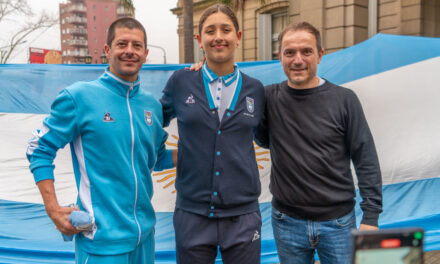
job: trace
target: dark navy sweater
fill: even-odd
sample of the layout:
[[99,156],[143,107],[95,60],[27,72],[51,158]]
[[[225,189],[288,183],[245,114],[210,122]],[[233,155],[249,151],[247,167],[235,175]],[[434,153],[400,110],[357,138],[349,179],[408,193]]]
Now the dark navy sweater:
[[253,212],[258,210],[258,199],[261,189],[253,142],[254,132],[263,114],[265,102],[265,94],[263,85],[257,80],[242,73],[237,84],[236,101],[225,112],[220,123],[216,108],[208,103],[208,96],[201,71],[197,72],[186,70],[178,70],[171,76],[163,92],[163,96],[160,100],[163,106],[164,120],[164,125],[168,126],[172,118],[177,117],[179,135],[178,148],[178,157],[176,185],[177,193],[176,207],[194,213],[211,217],[229,217]]
[[355,189],[349,161],[353,162],[357,176],[360,193],[363,200],[360,205],[364,213],[362,223],[377,226],[379,214],[382,210],[382,185],[380,167],[373,139],[359,100],[353,91],[333,84],[327,81],[322,85],[314,88],[301,90],[290,88],[286,81],[279,84],[270,85],[266,87],[266,112],[256,136],[257,142],[264,147],[270,147],[272,163],[270,189],[273,196],[272,204],[278,210],[295,218],[310,220],[333,220],[347,214],[354,209],[355,201]]

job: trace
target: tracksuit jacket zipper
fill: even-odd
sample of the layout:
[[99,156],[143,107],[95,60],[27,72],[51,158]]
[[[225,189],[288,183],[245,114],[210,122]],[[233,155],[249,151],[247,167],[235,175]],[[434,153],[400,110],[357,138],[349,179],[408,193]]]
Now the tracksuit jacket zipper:
[[141,228],[136,215],[137,198],[138,194],[138,190],[137,177],[134,165],[134,130],[132,113],[129,100],[130,91],[134,90],[133,89],[133,85],[131,82],[127,91],[127,105],[130,119],[131,135],[131,157],[132,167],[134,175],[135,181],[135,192],[134,211],[134,215],[135,221],[138,227],[139,236],[138,239],[137,245],[139,245],[141,240]]

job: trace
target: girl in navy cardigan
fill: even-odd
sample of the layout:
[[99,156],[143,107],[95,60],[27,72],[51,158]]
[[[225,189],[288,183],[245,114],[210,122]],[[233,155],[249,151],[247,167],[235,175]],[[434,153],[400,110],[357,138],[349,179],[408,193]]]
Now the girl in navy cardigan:
[[264,110],[264,88],[260,82],[242,73],[234,63],[234,54],[241,41],[241,34],[235,14],[226,5],[216,4],[206,9],[200,19],[197,40],[206,57],[206,61],[201,70],[196,72],[182,69],[173,74],[166,85],[162,99],[165,126],[169,125],[172,118],[177,117],[179,137],[176,185],[177,193],[176,208],[174,214],[174,224],[176,240],[177,263],[214,263],[219,247],[224,263],[260,263],[261,234],[261,219],[258,203],[261,188],[253,144],[253,136]]

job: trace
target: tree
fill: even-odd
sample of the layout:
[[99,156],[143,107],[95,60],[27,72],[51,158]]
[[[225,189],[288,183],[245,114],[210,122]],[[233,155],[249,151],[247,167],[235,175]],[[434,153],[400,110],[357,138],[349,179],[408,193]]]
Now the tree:
[[32,11],[26,0],[0,0],[0,25],[8,21],[19,22],[11,19],[14,17],[25,17],[27,21],[20,23],[18,29],[10,36],[5,39],[0,39],[0,64],[7,63],[11,55],[18,46],[26,42],[26,38],[31,34],[41,29],[47,29],[53,26],[57,23],[58,19],[52,17],[43,11],[35,20],[36,15]]
[[120,0],[120,2],[124,7],[126,9],[134,14],[134,6],[132,0]]
[[184,63],[194,63],[194,42],[193,15],[193,1],[191,0],[183,0],[183,28],[184,50]]

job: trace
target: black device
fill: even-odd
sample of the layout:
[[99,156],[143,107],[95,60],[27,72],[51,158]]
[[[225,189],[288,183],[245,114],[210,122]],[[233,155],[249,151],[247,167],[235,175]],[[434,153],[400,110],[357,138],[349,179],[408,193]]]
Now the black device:
[[420,228],[399,228],[395,229],[387,229],[367,231],[352,231],[352,264],[358,264],[423,264],[423,246],[424,230]]

